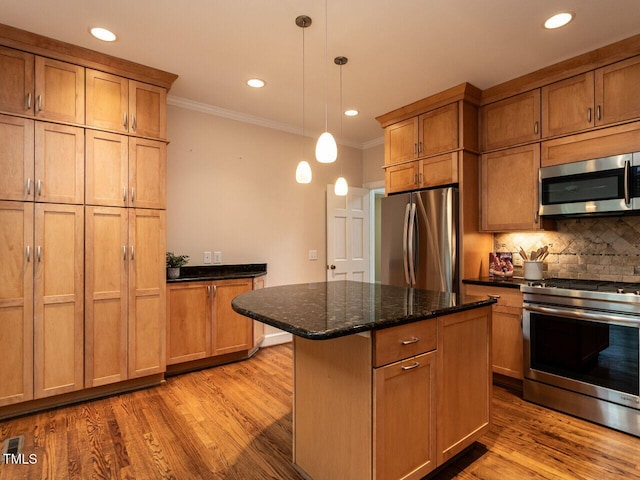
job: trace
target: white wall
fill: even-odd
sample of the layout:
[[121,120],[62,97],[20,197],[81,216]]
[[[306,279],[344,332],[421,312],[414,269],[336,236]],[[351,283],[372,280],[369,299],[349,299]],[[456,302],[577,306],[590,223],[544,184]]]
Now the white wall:
[[370,185],[383,186],[384,182],[384,172],[383,168],[384,162],[384,143],[368,148],[363,151],[363,178],[362,180],[364,185]]
[[[325,280],[326,244],[325,194],[327,185],[343,174],[351,186],[362,186],[362,151],[340,145],[338,161],[330,165],[321,165],[314,160],[315,139],[300,136],[169,105],[168,110],[168,136],[171,142],[168,148],[167,212],[167,248],[175,253],[190,255],[190,265],[201,265],[203,252],[220,250],[224,264],[267,262],[268,266],[268,282],[269,286]],[[312,166],[313,182],[304,186],[295,182],[295,169],[304,149],[306,158]],[[308,261],[308,252],[311,248],[318,251],[318,261]]]

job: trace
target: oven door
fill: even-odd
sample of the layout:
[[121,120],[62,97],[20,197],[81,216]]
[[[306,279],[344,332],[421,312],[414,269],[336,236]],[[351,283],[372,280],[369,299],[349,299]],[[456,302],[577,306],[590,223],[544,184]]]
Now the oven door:
[[639,333],[640,320],[630,315],[616,314],[562,307],[525,304],[523,317],[524,351],[524,374],[525,378],[634,408],[640,408],[640,369],[639,365],[640,349]]
[[551,166],[540,168],[539,181],[539,215],[566,215],[608,212],[621,212],[633,210],[634,180],[637,170],[634,166],[634,154],[625,154],[615,156]]

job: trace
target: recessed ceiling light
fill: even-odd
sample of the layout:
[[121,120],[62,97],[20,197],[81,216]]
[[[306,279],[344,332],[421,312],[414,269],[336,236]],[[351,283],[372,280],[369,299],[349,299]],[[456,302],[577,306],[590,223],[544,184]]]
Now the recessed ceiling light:
[[544,27],[548,29],[553,29],[561,27],[569,23],[574,18],[575,14],[572,12],[563,12],[554,15],[547,19],[544,24]]
[[247,82],[248,85],[254,88],[261,88],[265,86],[265,82],[263,80],[255,78],[251,79],[250,78]]
[[345,117],[346,116],[357,116],[359,113],[359,111],[354,109],[349,109],[344,112]]
[[98,27],[90,28],[90,33],[96,38],[100,40],[108,42],[112,42],[116,40],[116,35],[112,32],[106,29]]

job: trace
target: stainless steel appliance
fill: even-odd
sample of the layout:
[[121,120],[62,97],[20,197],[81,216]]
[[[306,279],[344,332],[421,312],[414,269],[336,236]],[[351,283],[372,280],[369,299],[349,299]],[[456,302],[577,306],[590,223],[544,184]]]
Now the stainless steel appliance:
[[388,196],[382,199],[381,210],[381,283],[386,284],[457,293],[459,292],[457,228],[458,220],[458,189],[454,187],[447,187]]
[[539,168],[539,214],[548,216],[592,214],[617,212],[624,213],[640,210],[640,152]]
[[640,347],[640,285],[578,280],[550,280],[545,283],[522,286],[523,299],[524,369],[523,395],[525,399],[635,435],[640,437],[640,369],[639,365]]

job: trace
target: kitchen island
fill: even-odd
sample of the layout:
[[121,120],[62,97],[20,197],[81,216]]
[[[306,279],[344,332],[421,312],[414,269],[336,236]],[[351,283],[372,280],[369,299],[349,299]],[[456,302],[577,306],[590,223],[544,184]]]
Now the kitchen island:
[[491,299],[365,283],[342,281],[272,287],[241,294],[231,302],[236,312],[294,334],[293,463],[307,477],[315,480],[332,479],[420,479],[470,445],[490,428],[491,372]]

